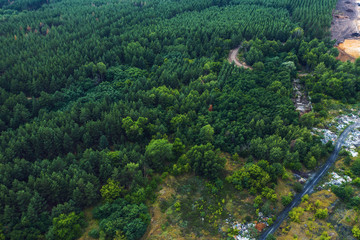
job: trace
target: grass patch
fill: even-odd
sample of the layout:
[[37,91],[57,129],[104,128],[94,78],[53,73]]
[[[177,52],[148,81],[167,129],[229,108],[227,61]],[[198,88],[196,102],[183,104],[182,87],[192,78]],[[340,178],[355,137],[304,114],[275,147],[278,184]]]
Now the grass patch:
[[85,220],[86,221],[88,225],[85,229],[83,234],[82,235],[79,239],[80,240],[92,240],[95,239],[89,236],[89,232],[90,232],[94,229],[99,229],[98,220],[94,219],[92,213],[92,212],[94,208],[95,207],[91,207],[84,210]]

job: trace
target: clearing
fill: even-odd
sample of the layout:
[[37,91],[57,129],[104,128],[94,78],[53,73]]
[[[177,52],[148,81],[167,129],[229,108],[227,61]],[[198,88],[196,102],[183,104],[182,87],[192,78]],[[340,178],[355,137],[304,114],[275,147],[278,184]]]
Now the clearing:
[[245,68],[246,69],[252,69],[252,67],[248,66],[245,62],[241,61],[240,62],[237,56],[238,56],[238,51],[239,53],[240,46],[236,48],[232,50],[231,49],[229,55],[228,60],[230,64],[234,62],[236,66]]

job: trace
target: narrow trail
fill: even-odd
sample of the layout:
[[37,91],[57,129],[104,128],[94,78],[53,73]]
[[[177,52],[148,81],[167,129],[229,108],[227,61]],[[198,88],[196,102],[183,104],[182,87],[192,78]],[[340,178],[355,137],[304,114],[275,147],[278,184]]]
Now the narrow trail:
[[259,238],[259,240],[265,240],[269,234],[273,234],[282,223],[287,217],[290,211],[295,207],[299,205],[303,196],[307,194],[311,194],[313,190],[313,187],[317,185],[323,176],[335,162],[342,146],[344,142],[350,131],[355,128],[360,126],[360,123],[354,123],[346,128],[340,136],[335,146],[334,150],[324,165],[320,168],[312,178],[308,180],[303,189],[301,193],[297,194],[291,203],[278,215],[276,220],[273,225],[270,226]]
[[243,62],[240,62],[238,58],[237,57],[240,47],[240,46],[232,50],[230,50],[228,60],[230,64],[234,62],[236,66],[245,68],[246,69],[251,69],[253,68],[247,65]]

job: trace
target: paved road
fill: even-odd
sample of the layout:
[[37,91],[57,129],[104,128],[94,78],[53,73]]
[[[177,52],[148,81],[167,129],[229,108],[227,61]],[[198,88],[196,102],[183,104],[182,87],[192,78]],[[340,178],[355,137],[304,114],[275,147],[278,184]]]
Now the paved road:
[[307,181],[304,187],[302,192],[296,195],[292,202],[280,213],[273,225],[270,226],[259,238],[259,240],[265,240],[268,235],[274,233],[281,224],[287,217],[289,212],[295,207],[299,205],[301,201],[301,199],[304,195],[312,193],[314,185],[317,185],[323,176],[335,162],[343,144],[350,131],[357,127],[360,127],[360,123],[354,123],[346,128],[343,132],[338,139],[333,152],[327,161],[311,179]]
[[253,69],[249,66],[248,66],[244,63],[239,61],[237,57],[240,47],[240,46],[230,51],[228,59],[229,62],[232,63],[234,62],[235,64],[236,65],[240,67],[244,67],[246,69]]

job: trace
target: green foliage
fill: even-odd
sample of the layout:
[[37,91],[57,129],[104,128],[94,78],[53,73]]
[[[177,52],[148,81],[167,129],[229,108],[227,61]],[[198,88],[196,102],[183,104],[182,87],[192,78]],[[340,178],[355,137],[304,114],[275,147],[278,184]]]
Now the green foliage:
[[47,238],[49,239],[70,240],[76,239],[80,237],[81,235],[81,226],[83,223],[83,215],[77,215],[73,212],[69,213],[71,214],[61,214],[60,216],[53,219],[53,224],[52,228],[48,231]]
[[353,184],[358,187],[360,187],[360,177],[356,177],[358,178],[353,179],[352,184]]
[[330,240],[331,239],[331,235],[330,237],[326,231],[325,231],[321,234],[320,239],[321,240]]
[[123,195],[123,191],[124,191],[122,186],[120,186],[120,182],[114,180],[109,178],[107,181],[107,184],[103,185],[101,189],[100,188],[101,195],[104,200],[108,202],[111,202],[117,199],[121,196]]
[[350,156],[346,156],[344,160],[344,164],[348,166],[350,165],[351,161],[351,157]]
[[233,183],[238,190],[242,190],[244,188],[249,189],[255,191],[259,191],[263,189],[270,181],[270,177],[262,168],[255,164],[248,164],[244,166],[244,167],[237,171],[231,176],[227,178],[229,182]]
[[167,139],[157,139],[155,140],[151,140],[151,141],[146,147],[145,156],[148,163],[150,167],[157,170],[161,170],[163,169],[165,164],[169,162],[173,158],[173,154],[172,150],[173,148],[173,144],[169,143]]
[[111,203],[107,203],[94,209],[93,212],[94,217],[99,220],[99,224],[100,230],[104,231],[107,237],[112,238],[116,237],[120,237],[121,232],[127,237],[125,238],[133,240],[141,238],[145,232],[148,224],[150,220],[147,207],[141,203],[140,205],[134,204],[128,204],[124,199],[119,199]]
[[276,240],[276,238],[273,234],[269,234],[266,239],[267,240]]
[[347,185],[348,186],[341,185],[343,186],[337,186],[333,185],[331,188],[332,192],[336,194],[338,197],[347,202],[348,201],[350,200],[353,195],[354,189],[352,187]]
[[88,234],[91,238],[97,239],[101,236],[100,235],[99,229],[95,228],[93,229],[91,229]]
[[143,136],[144,132],[144,127],[148,120],[147,118],[139,117],[137,121],[133,121],[131,117],[130,118],[129,116],[123,119],[122,120],[122,126],[125,130],[127,137],[131,140],[138,140]]
[[174,205],[176,211],[179,212],[180,212],[181,208],[181,203],[178,201],[176,201]]
[[257,62],[261,61],[263,57],[263,54],[261,50],[254,48],[256,47],[251,47],[249,52],[247,52],[245,56],[246,62],[247,64],[252,65]]
[[289,216],[292,221],[295,222],[300,222],[300,216],[303,214],[304,210],[304,209],[300,207],[295,207],[297,208],[293,208],[289,213]]
[[290,193],[289,192],[288,196],[282,196],[281,199],[282,204],[285,206],[289,205],[292,201],[292,194]]
[[306,194],[302,197],[301,202],[307,202],[309,200],[309,196],[310,195]]
[[358,239],[360,239],[360,230],[358,226],[354,226],[352,230],[353,236]]
[[245,218],[246,223],[247,222],[251,222],[252,220],[251,216],[247,215]]
[[[192,171],[213,181],[207,190],[213,196],[221,194],[223,190],[217,179],[222,176],[225,160],[220,157],[220,151],[245,157],[258,164],[246,166],[229,178],[235,186],[259,192],[285,174],[284,167],[297,171],[304,166],[312,169],[326,152],[318,139],[306,129],[317,123],[318,116],[326,116],[326,112],[305,115],[300,120],[289,97],[292,90],[291,80],[296,76],[296,68],[306,67],[316,71],[303,79],[312,99],[315,111],[323,109],[323,99],[332,98],[354,103],[359,99],[358,63],[340,63],[335,60],[337,53],[332,43],[325,39],[336,1],[252,0],[213,1],[201,0],[161,1],[135,1],[99,0],[88,4],[81,0],[20,0],[12,1],[0,0],[0,43],[3,47],[0,51],[0,170],[0,217],[6,239],[36,239],[48,232],[47,236],[55,238],[55,231],[78,235],[67,228],[56,230],[51,221],[97,204],[102,195],[107,204],[122,196],[130,203],[115,209],[102,218],[100,238],[132,239],[140,238],[147,224],[147,217],[138,215],[130,217],[127,213],[143,202],[154,199],[157,185],[160,180],[153,171],[161,173],[167,168],[176,175]],[[224,61],[230,49],[240,45],[244,60],[253,65],[254,71],[237,68]],[[208,221],[216,222],[223,212],[221,198],[208,210]],[[191,217],[192,205],[181,202],[181,213],[188,211]],[[267,188],[263,196],[275,202],[277,196]],[[349,204],[356,204],[359,199],[350,197]],[[75,221],[73,230],[79,230]],[[112,212],[120,212],[111,217]]]
[[173,154],[174,154],[178,157],[184,153],[185,147],[185,146],[179,138],[176,138],[173,144],[172,150]]
[[294,186],[294,190],[299,193],[300,192],[303,190],[303,185],[301,183],[295,182],[293,188]]
[[360,176],[360,159],[356,159],[352,165],[351,166],[351,170],[353,173],[354,174],[357,176]]
[[271,189],[267,187],[264,187],[261,194],[262,194],[262,196],[274,202],[277,200],[277,195],[275,193],[274,189]]
[[315,218],[316,217],[320,219],[324,219],[327,218],[328,214],[328,210],[326,209],[317,209],[315,214]]
[[219,150],[214,150],[214,146],[210,143],[205,144],[207,145],[195,145],[186,153],[185,157],[187,157],[182,161],[187,161],[184,163],[180,163],[183,164],[190,163],[191,168],[193,169],[195,173],[201,176],[211,179],[216,179],[219,175],[224,167],[225,163],[225,159],[221,158],[219,155]]
[[200,129],[200,134],[199,136],[203,144],[207,144],[208,142],[212,143],[214,139],[214,128],[209,125],[210,124],[206,125]]
[[269,218],[267,222],[270,226],[271,225],[273,224],[273,219],[271,218]]

